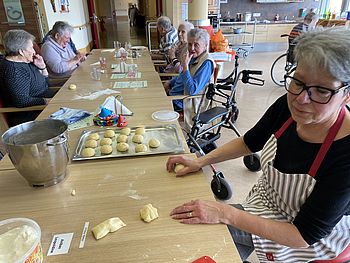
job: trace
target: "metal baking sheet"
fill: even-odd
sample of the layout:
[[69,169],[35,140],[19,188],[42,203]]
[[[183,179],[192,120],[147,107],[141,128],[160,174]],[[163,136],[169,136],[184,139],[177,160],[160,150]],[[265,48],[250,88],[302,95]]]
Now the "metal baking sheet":
[[[121,128],[117,128],[115,127],[91,130],[84,130],[81,135],[75,151],[75,153],[72,159],[76,161],[81,160],[87,160],[107,158],[122,157],[131,157],[149,155],[155,154],[172,153],[180,153],[184,152],[182,141],[181,142],[178,129],[175,124],[168,124],[170,125],[154,126],[144,126],[145,130],[143,144],[147,145],[148,150],[145,152],[135,153],[135,147],[137,143],[132,142],[132,138],[134,135],[137,127],[128,127],[132,130],[128,138],[129,150],[125,152],[118,152],[116,149],[117,143],[116,139],[120,133]],[[97,143],[98,145],[95,149],[95,156],[89,157],[84,157],[80,154],[85,147],[85,143],[88,138],[88,136],[93,133],[98,133],[100,137]],[[100,140],[104,137],[104,133],[108,130],[114,130],[116,134],[112,139],[112,144],[113,152],[110,154],[101,154],[100,149]],[[157,138],[160,142],[160,146],[157,148],[149,148],[148,143],[151,138]]]

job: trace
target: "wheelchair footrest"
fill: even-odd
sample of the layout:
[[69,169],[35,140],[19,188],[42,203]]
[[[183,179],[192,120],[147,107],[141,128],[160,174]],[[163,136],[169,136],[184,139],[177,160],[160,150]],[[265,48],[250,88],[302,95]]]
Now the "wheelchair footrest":
[[226,114],[227,114],[228,110],[226,108],[222,107],[214,107],[210,109],[199,114],[199,121],[204,124],[206,124],[210,123],[223,116]]

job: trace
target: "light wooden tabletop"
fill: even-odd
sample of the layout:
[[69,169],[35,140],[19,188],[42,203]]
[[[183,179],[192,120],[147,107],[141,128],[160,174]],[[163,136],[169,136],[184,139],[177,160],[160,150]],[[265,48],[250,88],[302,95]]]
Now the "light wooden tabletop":
[[[36,221],[41,226],[44,262],[177,262],[191,262],[198,258],[206,255],[211,257],[217,262],[241,262],[231,237],[225,225],[184,225],[171,218],[169,214],[172,209],[185,202],[196,199],[214,200],[209,183],[202,172],[179,178],[166,171],[165,166],[168,154],[159,155],[79,161],[73,161],[68,164],[66,179],[57,185],[41,189],[29,187],[26,182],[13,167],[7,155],[0,164],[0,220],[17,217],[28,217]],[[74,100],[74,95],[83,95],[105,89],[104,82],[96,83],[89,77],[90,65],[100,55],[100,51],[94,51],[52,100],[38,118],[43,120],[61,107],[79,108],[92,112],[103,102],[107,95],[91,100],[82,99]],[[127,119],[130,127],[145,125],[156,126],[162,124],[153,120],[151,116],[154,111],[165,109],[172,110],[171,100],[167,97],[159,80],[148,65],[148,71],[142,71],[144,78],[155,83],[151,88],[121,90],[125,105],[135,113]],[[73,239],[68,255],[46,256],[53,234],[74,233]],[[127,226],[96,241],[91,232],[92,227],[111,217],[120,217]],[[159,210],[159,218],[149,224],[140,219],[139,210],[145,205],[150,203]],[[69,131],[70,158],[73,153],[82,130]],[[84,248],[78,248],[83,228],[85,222],[91,222]],[[148,52],[138,59],[139,69],[147,66],[150,62]],[[77,83],[77,90],[73,91],[67,90],[70,83]],[[76,196],[70,195],[74,188]]]

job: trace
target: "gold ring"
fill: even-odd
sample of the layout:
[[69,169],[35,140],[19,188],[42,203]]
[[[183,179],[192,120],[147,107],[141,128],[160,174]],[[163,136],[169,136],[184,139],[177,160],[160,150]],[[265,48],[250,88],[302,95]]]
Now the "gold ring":
[[189,212],[189,217],[192,217],[192,212]]

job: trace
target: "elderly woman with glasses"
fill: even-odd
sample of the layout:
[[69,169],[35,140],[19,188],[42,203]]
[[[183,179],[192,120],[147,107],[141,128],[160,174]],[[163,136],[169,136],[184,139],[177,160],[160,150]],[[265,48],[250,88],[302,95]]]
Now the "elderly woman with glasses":
[[261,160],[262,174],[258,182],[254,185],[246,199],[241,205],[230,205],[218,202],[199,200],[191,201],[177,207],[171,211],[171,216],[182,223],[189,224],[216,224],[221,223],[227,225],[241,256],[244,261],[254,249],[261,262],[307,262],[319,259],[331,259],[336,257],[350,245],[350,112],[347,106],[350,100],[350,35],[348,30],[335,28],[322,31],[314,31],[306,33],[299,37],[295,50],[296,68],[285,77],[285,86],[287,93],[278,99],[265,113],[255,126],[242,137],[233,140],[205,156],[195,159],[188,159],[184,157],[170,157],[167,163],[167,170],[172,172],[176,163],[186,166],[176,174],[181,176],[198,170],[204,166],[242,156],[262,150]]
[[[48,89],[48,74],[45,63],[42,57],[36,53],[33,47],[34,36],[23,30],[10,30],[4,35],[3,42],[6,55],[4,59],[0,59],[0,99],[4,107],[16,107],[20,108],[37,105],[44,105],[49,100],[45,98],[53,98],[54,92]],[[16,125],[23,122],[34,120],[40,112],[36,111],[9,113],[7,115],[8,122],[10,126]]]

